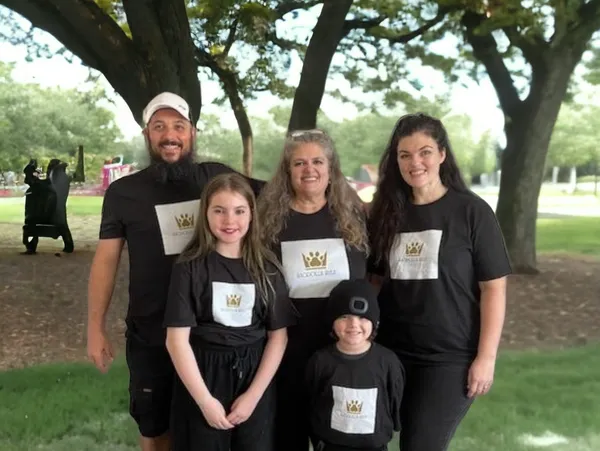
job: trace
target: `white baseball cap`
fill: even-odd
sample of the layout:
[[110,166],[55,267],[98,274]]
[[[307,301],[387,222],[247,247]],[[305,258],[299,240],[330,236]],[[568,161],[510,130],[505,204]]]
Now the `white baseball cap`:
[[183,98],[176,94],[169,92],[163,92],[154,97],[147,105],[143,112],[143,120],[146,127],[154,113],[161,109],[169,108],[173,109],[183,116],[186,119],[191,122],[190,109],[188,103]]

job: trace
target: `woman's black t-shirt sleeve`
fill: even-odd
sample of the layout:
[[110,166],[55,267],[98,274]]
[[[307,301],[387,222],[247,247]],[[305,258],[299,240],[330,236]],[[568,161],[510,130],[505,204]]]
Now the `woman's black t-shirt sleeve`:
[[275,291],[275,295],[270,307],[266,322],[266,326],[267,330],[276,330],[281,328],[293,326],[297,323],[297,314],[289,297],[289,291],[283,275],[278,270],[271,279]]
[[395,432],[400,430],[400,411],[405,383],[405,373],[404,368],[396,355],[392,354],[390,357],[390,367],[388,379],[389,383],[390,410]]
[[486,281],[496,279],[507,275],[511,273],[511,267],[504,240],[498,221],[491,207],[481,199],[474,207],[472,211],[472,218],[471,223],[472,227],[471,236],[473,248],[473,264],[476,277],[478,281]]
[[197,265],[192,265],[190,261],[175,263],[172,271],[168,294],[165,313],[164,322],[164,327],[193,327],[197,325],[198,312],[195,303],[195,299],[193,289],[194,278],[202,276],[192,269]]
[[377,255],[376,257],[371,249],[371,252],[367,259],[367,273],[382,277],[386,276],[386,263],[383,258],[376,262]]

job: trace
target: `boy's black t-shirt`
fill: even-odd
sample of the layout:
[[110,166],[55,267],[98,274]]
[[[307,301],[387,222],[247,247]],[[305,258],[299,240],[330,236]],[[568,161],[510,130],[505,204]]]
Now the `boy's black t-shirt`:
[[359,356],[349,356],[342,353],[333,344],[316,352],[310,359],[306,369],[306,387],[308,396],[311,431],[316,438],[328,444],[351,448],[376,448],[386,446],[392,438],[393,432],[400,430],[400,408],[404,386],[404,370],[397,356],[391,351],[374,342],[367,352]]
[[323,323],[323,311],[330,292],[341,280],[366,278],[366,253],[346,244],[336,226],[336,222],[328,206],[326,205],[320,210],[310,215],[291,210],[285,225],[279,235],[279,244],[274,250],[282,264],[286,281],[290,289],[289,295],[300,316],[298,325],[290,329],[290,342],[287,347],[293,351],[303,352],[308,357],[315,351],[330,341],[328,337],[330,326]]
[[269,265],[267,272],[276,294],[267,305],[241,258],[233,259],[225,257],[213,251],[205,257],[176,263],[173,269],[164,320],[165,327],[191,327],[191,336],[203,343],[233,347],[250,345],[264,339],[267,331],[287,327],[296,323],[296,316],[288,296],[288,291],[283,276],[273,265]]
[[[424,205],[408,205],[403,222],[393,243],[388,263],[387,276],[379,296],[381,319],[378,341],[397,352],[402,358],[438,362],[468,362],[477,354],[480,331],[480,282],[496,279],[510,274],[511,269],[502,234],[492,208],[482,199],[473,193],[449,190],[443,197],[432,203]],[[386,268],[376,268],[370,265],[370,271],[376,274],[384,274]]]
[[[110,184],[104,196],[99,239],[121,238],[126,240],[129,256],[129,303],[127,315],[128,332],[135,332],[139,338],[150,344],[164,344],[165,334],[162,324],[172,265],[177,256],[191,240],[198,220],[200,195],[206,183],[216,175],[233,172],[231,168],[219,163],[199,163],[197,167],[196,183],[159,183],[148,168],[119,179]],[[249,180],[255,192],[259,191],[264,182]]]

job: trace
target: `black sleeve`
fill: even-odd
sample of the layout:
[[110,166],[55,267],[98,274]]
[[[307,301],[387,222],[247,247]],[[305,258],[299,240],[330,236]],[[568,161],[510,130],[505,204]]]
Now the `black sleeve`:
[[122,210],[119,208],[120,198],[116,191],[117,185],[111,183],[104,195],[101,216],[101,222],[100,226],[99,239],[125,238],[125,229],[120,212]]
[[[236,170],[224,164],[215,162],[200,163],[200,169],[205,183],[217,175],[226,173],[237,172]],[[254,179],[241,174],[245,177],[254,192],[255,196],[259,196],[260,192],[266,183],[265,181]]]
[[376,262],[378,255],[375,254],[373,243],[374,242],[373,235],[377,231],[368,230],[368,237],[370,246],[370,250],[369,255],[367,259],[367,273],[372,274],[383,277],[387,274],[387,268],[388,262],[384,259],[380,259],[380,261]]
[[274,274],[271,278],[271,281],[275,290],[275,295],[270,307],[266,323],[266,330],[274,330],[295,325],[297,322],[298,315],[289,297],[289,290],[284,278],[280,271],[276,270]]
[[173,265],[167,299],[164,321],[164,327],[193,327],[197,325],[197,314],[194,299],[192,285],[194,276],[199,277],[191,271],[194,268],[190,262],[178,262]]
[[477,199],[477,203],[473,208],[471,218],[471,235],[473,250],[473,263],[476,276],[478,281],[486,281],[496,279],[507,275],[511,273],[511,266],[501,230],[493,210],[483,199]]
[[386,262],[383,260],[376,262],[376,258],[372,250],[367,259],[367,273],[372,274],[383,277],[386,275]]
[[390,411],[392,414],[392,418],[395,431],[400,431],[400,417],[401,405],[405,383],[405,375],[404,368],[396,355],[390,352],[389,377]]
[[309,417],[311,413],[312,415],[312,410],[318,390],[319,359],[318,358],[319,353],[318,351],[311,356],[305,368],[304,381],[304,387],[307,398],[306,400],[309,408]]

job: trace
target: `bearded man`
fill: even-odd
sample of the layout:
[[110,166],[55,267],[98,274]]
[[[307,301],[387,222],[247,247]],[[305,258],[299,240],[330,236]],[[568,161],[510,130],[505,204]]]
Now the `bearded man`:
[[[139,426],[141,451],[169,451],[169,417],[173,379],[176,374],[165,345],[166,334],[162,324],[172,265],[176,257],[187,245],[194,234],[199,212],[199,198],[206,183],[214,176],[234,170],[220,163],[195,162],[196,129],[191,119],[189,104],[177,94],[164,92],[152,99],[143,111],[144,136],[151,163],[147,168],[114,181],[106,191],[103,203],[99,240],[90,271],[88,290],[88,316],[87,339],[88,356],[100,371],[107,372],[113,358],[113,350],[105,330],[105,321],[115,284],[115,278],[122,251],[126,241],[129,258],[129,302],[126,320],[126,358],[129,371],[130,414]],[[265,182],[249,179],[256,194]]]

